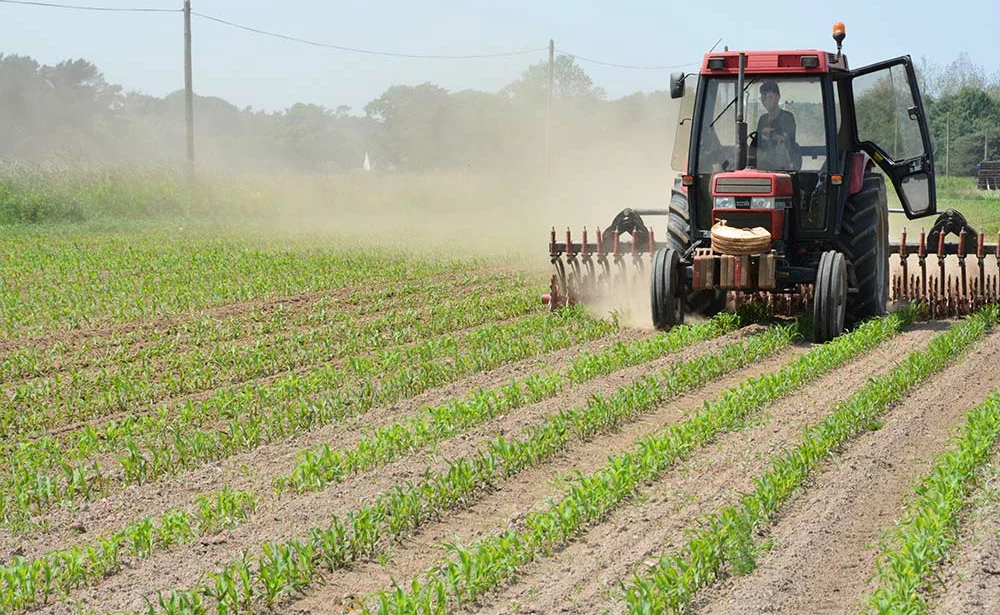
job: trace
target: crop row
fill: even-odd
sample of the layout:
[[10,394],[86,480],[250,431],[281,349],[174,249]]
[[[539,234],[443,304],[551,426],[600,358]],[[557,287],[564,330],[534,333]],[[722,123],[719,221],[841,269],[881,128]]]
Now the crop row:
[[[707,356],[663,372],[661,381],[650,376],[618,391],[610,400],[595,396],[574,418],[560,413],[530,431],[523,440],[513,441],[500,437],[490,444],[489,455],[481,452],[470,460],[452,461],[448,469],[417,485],[397,487],[388,496],[397,506],[382,515],[384,541],[391,540],[394,527],[410,528],[413,517],[437,515],[458,501],[492,485],[496,478],[538,463],[560,449],[569,429],[582,438],[612,428],[662,401],[679,382],[704,383],[718,358]],[[579,518],[567,513],[567,501],[587,510],[598,511],[617,498],[579,478],[562,501],[543,512],[531,512],[524,520],[525,531],[510,530],[466,550],[455,547],[456,559],[403,588],[380,595],[379,602],[389,609],[421,604],[438,605],[426,612],[449,608],[450,599],[469,600],[515,571],[522,563],[554,547]],[[612,458],[610,467],[597,473],[609,479],[642,480],[627,471],[627,466],[639,460],[666,464],[708,441],[715,432],[741,425],[740,417],[766,404],[768,392],[782,394],[871,348],[898,331],[903,319],[892,317],[867,326],[840,341],[814,349],[779,372],[723,393],[721,398],[693,418],[670,427],[665,435],[640,439],[639,452]],[[307,538],[268,547],[289,554],[284,560],[306,561],[306,555],[312,555],[310,566],[281,569],[287,594],[308,584],[321,566],[332,570],[360,556],[372,555],[373,550],[354,555],[350,550],[361,535],[371,545],[370,532],[377,526],[368,521],[358,529],[353,512],[346,523],[336,518],[328,527],[314,529]],[[236,599],[219,602],[217,588],[203,587],[192,590],[180,590],[159,597],[160,612],[173,613],[181,604],[194,605],[207,595],[222,613],[245,612],[255,598],[266,604],[278,598],[257,585],[252,594],[237,592]],[[258,558],[251,568],[253,579],[277,573],[267,558]],[[237,579],[247,565],[245,558],[227,567],[226,579]],[[764,344],[763,338],[792,333],[780,329],[747,342]],[[733,359],[759,360],[747,349],[734,353]],[[724,419],[722,408],[736,408]],[[664,453],[660,447],[671,447],[672,453]]]
[[587,476],[580,476],[569,485],[563,496],[545,509],[531,512],[521,522],[522,529],[509,529],[465,547],[455,544],[448,546],[453,556],[410,582],[379,593],[365,612],[382,614],[441,613],[475,600],[511,577],[525,564],[562,546],[588,526],[601,520],[644,484],[725,432],[742,428],[767,405],[864,353],[896,334],[908,319],[908,314],[895,314],[863,324],[856,330],[808,352],[779,370],[750,380],[723,393],[718,401],[709,403],[696,414],[659,432],[638,439],[632,450],[610,458],[606,465]]
[[928,475],[922,480],[902,520],[890,532],[885,541],[885,548],[878,558],[876,577],[879,587],[868,600],[868,612],[881,615],[896,614],[920,615],[928,612],[927,596],[933,580],[933,566],[943,561],[956,538],[960,512],[965,504],[977,471],[990,457],[1000,437],[1000,394],[994,392],[982,403],[967,414],[964,426],[947,451],[938,458]]
[[[737,318],[724,315],[702,325],[676,328],[668,334],[630,344],[620,344],[602,353],[582,356],[575,360],[569,372],[577,383],[605,372],[624,367],[652,354],[660,354],[726,332],[737,324]],[[683,364],[672,370],[675,393],[787,345],[791,338],[791,329],[783,329],[747,342],[731,343],[720,353]],[[407,495],[400,488],[387,495],[383,494],[374,507],[362,510],[348,517],[352,534],[350,551],[353,559],[373,549],[384,540],[385,528],[389,527],[389,536],[396,536],[407,527],[384,520],[389,515],[399,516],[400,501],[406,501],[410,506],[419,501],[411,499],[421,491],[412,489]],[[10,590],[19,597],[17,604],[25,605],[39,599],[47,599],[51,587],[59,587],[64,593],[68,588],[80,586],[85,581],[78,575],[72,575],[74,582],[69,585],[48,581],[47,569],[66,557],[62,554],[50,554],[38,560],[17,562],[17,585]],[[464,484],[463,491],[482,489],[484,482],[498,479],[482,477],[482,468],[470,470],[459,462],[448,471],[426,481],[428,485],[437,485],[436,501],[443,501],[441,493],[451,488],[451,500],[455,501],[454,483],[461,483],[461,476],[479,476],[481,480],[474,485]],[[516,471],[511,456],[518,443],[498,443],[487,449],[489,455],[504,455],[506,474]],[[91,563],[92,570],[109,571],[120,565],[118,549],[103,549],[108,555]],[[570,422],[578,427],[584,423],[579,411],[563,412],[554,423],[562,426],[558,431],[566,435],[565,425]],[[446,405],[430,412],[441,419],[455,424],[454,413],[464,411],[465,406]],[[542,436],[519,444],[524,451],[531,447],[531,443],[550,438],[553,430],[542,427],[535,432]],[[123,540],[134,533],[136,527],[147,527],[151,521],[145,520],[113,534]],[[406,518],[422,521],[421,517],[432,513],[426,506],[434,503],[429,500],[422,505],[426,510],[407,513]],[[550,444],[548,454],[532,456],[535,464],[556,450]],[[499,465],[493,460],[486,465],[496,471]],[[24,589],[36,587],[39,593],[33,594]],[[147,556],[148,552],[132,553],[137,557]],[[90,549],[89,553],[99,556],[101,552]],[[164,547],[180,540],[163,542]],[[475,395],[472,399],[483,399],[482,395]],[[73,553],[81,552],[81,548],[74,548]],[[225,497],[225,488],[218,497]],[[603,402],[592,407],[604,407]]]
[[182,352],[188,348],[224,343],[246,338],[262,338],[295,328],[315,328],[325,326],[340,326],[347,329],[360,325],[356,319],[371,315],[415,309],[437,304],[452,297],[487,291],[491,294],[505,293],[525,288],[525,281],[517,275],[491,274],[487,276],[470,275],[437,281],[432,279],[418,281],[404,280],[388,287],[357,289],[343,296],[324,294],[302,305],[288,306],[278,298],[270,309],[251,305],[236,314],[223,317],[207,314],[158,326],[141,326],[95,333],[75,339],[34,340],[10,349],[0,359],[0,382],[10,383],[69,370],[75,367],[91,369],[136,361],[150,361]]
[[776,512],[801,485],[808,475],[819,467],[828,456],[860,432],[880,428],[879,418],[888,408],[931,375],[941,370],[967,350],[997,321],[996,308],[988,308],[932,338],[926,349],[912,352],[886,375],[871,378],[860,390],[836,405],[826,419],[806,431],[801,444],[773,461],[770,470],[754,479],[755,489],[742,497],[737,504],[725,507],[705,518],[702,526],[677,554],[665,554],[648,571],[637,573],[623,592],[630,613],[683,613],[698,590],[715,580],[727,564],[738,569],[751,569],[754,555],[754,533],[771,522]]
[[7,438],[77,421],[89,421],[113,413],[130,411],[135,406],[242,382],[343,357],[361,354],[497,320],[504,320],[537,311],[537,299],[529,291],[522,290],[483,297],[474,296],[454,302],[440,302],[419,315],[408,311],[386,313],[367,323],[338,322],[303,332],[293,330],[236,344],[214,345],[206,349],[197,348],[152,360],[144,360],[96,370],[74,370],[58,376],[27,382],[14,388],[0,413],[0,438]]
[[[706,323],[679,327],[650,339],[619,343],[601,352],[584,354],[573,360],[565,376],[554,375],[536,380],[534,376],[512,382],[493,390],[482,389],[469,397],[467,401],[460,400],[426,410],[426,414],[442,425],[448,425],[451,433],[485,419],[486,414],[494,414],[502,409],[510,410],[535,398],[552,396],[569,382],[580,383],[600,375],[668,353],[702,340],[718,336],[734,329],[740,322],[735,316],[723,314]],[[407,419],[375,433],[385,436],[408,433],[405,444],[393,450],[385,449],[385,440],[379,448],[361,443],[352,451],[330,451],[358,461],[353,470],[359,470],[363,458],[368,468],[412,450],[414,436],[424,430],[409,431],[417,424]],[[21,560],[18,564],[19,589],[14,592],[21,597],[17,604],[25,604],[40,597],[26,592],[25,587],[51,587],[45,562]],[[112,571],[119,565],[120,549],[104,549],[117,557],[91,561],[91,568],[100,571]],[[144,520],[115,533],[121,540],[113,541],[116,545],[135,533],[136,529],[148,527],[152,521]],[[64,593],[68,588],[81,586],[84,580],[72,574],[73,583],[55,583]],[[745,346],[733,346],[726,356],[735,358],[744,354]],[[163,539],[156,546],[166,547],[181,540],[177,539]],[[133,551],[132,555],[139,558],[147,556],[149,551]],[[43,560],[61,559],[62,555],[48,554]],[[224,489],[215,497],[226,498],[228,490]],[[199,498],[199,508],[203,510],[205,495]],[[181,513],[172,512],[169,516],[174,517]],[[48,595],[42,591],[42,599]]]
[[[213,584],[159,596],[158,602],[164,613],[175,613],[177,605],[200,603],[202,595],[215,601],[218,614],[248,612],[255,599],[270,607],[278,598],[310,583],[322,567],[332,571],[387,549],[392,541],[448,510],[471,500],[473,496],[526,469],[540,464],[568,446],[571,441],[611,430],[666,399],[787,346],[795,333],[791,328],[782,328],[727,346],[718,353],[675,365],[657,378],[651,375],[623,388],[609,398],[594,396],[585,407],[562,411],[527,430],[520,439],[498,437],[473,454],[450,462],[445,470],[427,471],[420,483],[399,485],[375,497],[374,503],[334,518],[329,525],[312,529],[303,539],[262,544],[260,556],[245,556],[210,574]],[[250,585],[239,582],[248,578]]]
[[[386,350],[371,358],[355,357],[342,367],[327,365],[306,374],[289,374],[265,385],[255,383],[234,391],[220,390],[205,400],[187,402],[173,413],[164,408],[152,415],[131,417],[96,428],[88,426],[72,436],[65,448],[51,436],[25,444],[9,454],[9,468],[0,474],[4,497],[0,501],[0,519],[19,522],[56,504],[104,494],[112,484],[142,483],[285,438],[418,393],[466,375],[553,350],[602,337],[615,329],[616,324],[589,317],[584,311],[574,309],[554,317],[544,314],[504,325],[492,325],[460,335],[433,339],[418,345]],[[119,473],[108,473],[95,454],[118,451]]]
[[53,232],[22,233],[0,240],[0,252],[4,253],[4,284],[0,286],[0,337],[33,335],[63,329],[83,327],[108,321],[132,322],[214,305],[362,284],[390,284],[395,280],[460,272],[478,266],[474,261],[417,260],[406,254],[377,249],[336,251],[328,245],[280,238],[252,238],[214,233],[209,238],[197,233],[103,234],[62,236]]
[[16,555],[8,565],[0,565],[0,612],[9,612],[26,608],[39,603],[47,603],[52,597],[66,594],[72,589],[91,585],[117,572],[126,558],[146,558],[156,549],[164,549],[193,540],[198,537],[212,535],[243,522],[257,507],[252,493],[225,489],[214,494],[200,496],[193,511],[176,509],[132,523],[122,529],[86,544],[51,552],[35,559],[28,560]]
[[[326,445],[298,454],[299,461],[289,476],[276,479],[274,483],[278,491],[290,488],[300,492],[324,487],[349,475],[379,466],[434,442],[453,436],[494,417],[531,403],[552,397],[571,387],[624,368],[648,362],[697,342],[713,338],[735,329],[740,321],[734,315],[722,314],[703,324],[675,327],[669,333],[630,343],[620,343],[601,352],[587,352],[573,359],[564,375],[557,372],[536,373],[494,389],[480,389],[466,399],[458,399],[436,407],[426,408],[420,416],[409,416],[402,421],[375,430],[369,435],[362,437],[355,447],[349,450],[335,450]],[[716,366],[727,364],[717,355],[712,358]]]

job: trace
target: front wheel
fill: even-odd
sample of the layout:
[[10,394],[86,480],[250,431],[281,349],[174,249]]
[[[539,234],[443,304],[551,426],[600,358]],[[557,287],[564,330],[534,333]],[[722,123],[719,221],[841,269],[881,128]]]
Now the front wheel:
[[814,292],[813,325],[813,335],[815,343],[822,343],[832,340],[843,332],[847,303],[847,273],[844,255],[836,251],[827,251],[821,255]]
[[668,248],[659,250],[655,253],[651,275],[651,308],[653,323],[656,328],[662,330],[683,323],[684,315],[682,296],[680,258],[675,250]]

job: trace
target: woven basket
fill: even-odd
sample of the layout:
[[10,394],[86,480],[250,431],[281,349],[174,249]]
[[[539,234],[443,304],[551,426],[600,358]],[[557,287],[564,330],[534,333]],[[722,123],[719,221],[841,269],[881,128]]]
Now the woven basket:
[[719,253],[731,255],[749,255],[767,253],[771,248],[771,233],[763,227],[756,227],[752,229],[729,227],[724,219],[720,219],[711,229],[712,248]]

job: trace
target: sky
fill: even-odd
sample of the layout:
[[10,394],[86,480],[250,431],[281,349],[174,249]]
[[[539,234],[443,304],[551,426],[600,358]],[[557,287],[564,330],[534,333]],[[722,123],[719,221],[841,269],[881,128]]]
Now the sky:
[[[997,0],[958,0],[948,4],[924,1],[844,0],[837,2],[774,0],[753,3],[718,0],[707,4],[621,0],[614,2],[495,0],[434,1],[370,0],[347,2],[327,0],[191,0],[194,13],[265,31],[324,44],[397,54],[453,56],[495,54],[533,50],[523,55],[473,59],[419,59],[339,51],[250,32],[196,15],[192,19],[194,91],[199,95],[220,97],[242,108],[276,111],[301,101],[333,109],[347,104],[355,115],[390,86],[431,82],[452,91],[467,89],[496,91],[517,78],[528,65],[546,60],[549,40],[554,39],[557,51],[576,56],[579,64],[613,99],[639,91],[666,90],[670,71],[696,70],[703,54],[716,44],[731,50],[836,49],[830,33],[834,21],[846,23],[845,51],[853,68],[906,54],[944,68],[964,52],[990,76],[1000,72],[1000,56],[994,51],[995,29],[1000,13]],[[184,87],[182,0],[37,0],[76,6],[167,9],[177,12],[132,12],[86,11],[0,1],[0,53],[31,56],[45,65],[79,57],[95,63],[109,82],[158,97]],[[629,69],[592,62],[651,67],[656,69]]]

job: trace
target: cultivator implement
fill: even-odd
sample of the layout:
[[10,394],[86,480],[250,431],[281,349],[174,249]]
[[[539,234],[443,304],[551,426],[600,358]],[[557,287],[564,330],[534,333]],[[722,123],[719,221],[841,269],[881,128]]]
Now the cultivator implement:
[[[553,228],[550,233],[549,252],[555,271],[551,278],[549,293],[542,295],[542,301],[553,311],[572,304],[614,303],[618,298],[637,296],[632,291],[650,292],[651,275],[655,268],[655,254],[669,248],[677,249],[676,242],[669,239],[659,242],[654,231],[643,222],[641,215],[669,215],[669,210],[638,210],[626,209],[619,213],[609,227],[591,234],[585,227],[580,235],[574,235],[570,229],[561,234]],[[712,249],[695,249],[689,256],[693,263],[684,307],[699,312],[715,312],[727,306],[735,309],[751,303],[764,303],[775,314],[796,314],[808,309],[812,301],[812,285],[802,285],[792,291],[776,292],[776,253],[734,255],[713,253]]]
[[[550,292],[542,295],[542,302],[553,311],[574,304],[592,304],[619,296],[634,287],[649,292],[653,256],[660,250],[671,247],[667,241],[657,241],[653,229],[644,227],[635,233],[626,233],[613,227],[602,231],[598,228],[593,241],[587,241],[591,236],[585,227],[578,242],[568,228],[563,236],[554,229],[550,233],[549,252],[555,271],[550,280]],[[713,300],[734,310],[752,303],[765,304],[773,314],[792,315],[808,310],[812,303],[812,285],[803,285],[792,292],[771,292],[775,285],[774,255],[712,255],[711,259],[719,258],[718,272],[703,268],[700,262],[708,262],[709,250],[695,250],[693,291],[717,290],[724,293]],[[696,305],[692,306],[698,312],[703,306]],[[692,292],[691,301],[699,301]],[[702,293],[701,301],[710,300]],[[703,275],[706,279],[703,285],[700,279]]]
[[578,303],[592,303],[600,298],[619,292],[633,284],[648,284],[649,261],[656,251],[667,246],[666,242],[656,240],[653,229],[646,227],[640,215],[667,215],[667,210],[638,210],[626,209],[618,214],[610,226],[603,231],[599,227],[592,237],[584,227],[578,242],[568,227],[563,237],[558,237],[555,227],[551,230],[549,249],[551,261],[555,268],[550,285],[550,292],[542,296],[542,300],[552,311]]
[[998,281],[998,266],[1000,262],[1000,232],[996,244],[988,244],[984,233],[973,230],[961,219],[957,243],[945,242],[950,230],[942,227],[949,222],[951,212],[946,212],[927,236],[922,230],[916,243],[908,243],[906,231],[902,232],[900,242],[890,244],[891,253],[899,260],[891,282],[890,301],[899,303],[926,302],[931,318],[944,318],[962,316],[975,312],[985,305],[1000,303],[1000,285]]
[[[940,216],[929,233],[921,231],[917,242],[908,241],[906,231],[902,232],[899,242],[889,242],[890,283],[886,293],[891,304],[925,303],[930,319],[940,319],[968,315],[989,304],[1000,304],[1000,232],[995,243],[988,243],[986,235],[970,227],[960,213],[950,210]],[[564,234],[552,229],[549,242],[549,255],[555,271],[551,278],[550,291],[541,298],[553,311],[569,305],[607,303],[623,296],[634,296],[633,290],[649,291],[657,253],[675,247],[673,240],[657,240],[655,232],[643,222],[641,215],[665,215],[667,210],[626,210],[619,214],[608,228],[591,233],[585,228],[579,236],[567,229]],[[691,263],[686,281],[680,282],[687,290],[684,308],[705,313],[724,308],[736,309],[751,303],[764,304],[773,314],[792,315],[808,312],[814,305],[815,286],[810,282],[781,288],[776,279],[776,254],[772,251],[761,254],[724,254],[710,248],[694,248],[683,257]],[[708,302],[715,301],[716,310],[706,310]]]

